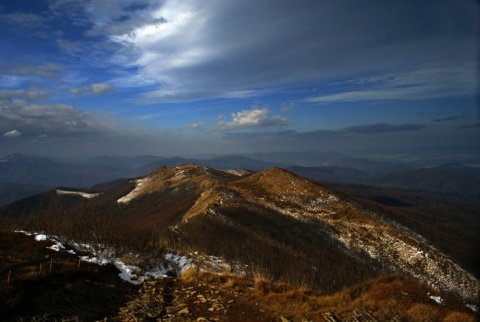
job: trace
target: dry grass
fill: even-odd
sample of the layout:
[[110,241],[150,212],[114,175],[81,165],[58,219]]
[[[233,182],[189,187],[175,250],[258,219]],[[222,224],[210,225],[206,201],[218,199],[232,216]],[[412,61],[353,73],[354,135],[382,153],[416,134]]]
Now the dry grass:
[[341,319],[349,319],[353,311],[362,312],[369,312],[376,318],[380,320],[388,320],[394,318],[404,321],[475,321],[475,316],[459,302],[450,299],[439,306],[426,295],[432,290],[413,281],[398,275],[384,275],[353,287],[348,288],[333,294],[327,294],[305,288],[299,288],[286,284],[275,284],[262,279],[253,280],[243,276],[219,275],[193,270],[186,274],[186,278],[195,283],[203,283],[211,285],[217,285],[225,290],[229,290],[244,294],[245,299],[258,304],[265,310],[276,316],[289,316],[295,321],[301,321],[302,319],[315,320],[325,312],[331,312]]
[[443,320],[445,322],[460,322],[458,321],[467,322],[474,322],[478,320],[473,316],[472,315],[460,312],[451,312],[447,314]]
[[181,275],[181,279],[189,283],[196,283],[199,281],[200,275],[200,269],[197,267],[199,266],[190,266],[183,270]]

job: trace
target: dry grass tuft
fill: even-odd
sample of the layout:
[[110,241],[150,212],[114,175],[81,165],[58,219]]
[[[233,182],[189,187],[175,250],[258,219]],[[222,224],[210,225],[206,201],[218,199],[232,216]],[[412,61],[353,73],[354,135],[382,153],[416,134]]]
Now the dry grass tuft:
[[[424,322],[435,321],[441,321],[442,313],[440,309],[432,305],[420,304],[413,304],[407,311],[407,315],[414,321]],[[456,320],[459,321],[464,321],[462,320]]]
[[189,283],[198,283],[200,280],[200,269],[196,266],[190,266],[183,270],[181,275],[181,279]]
[[460,321],[465,322],[475,322],[476,320],[474,316],[465,313],[459,312],[451,312],[447,314],[443,321],[446,322],[456,322]]

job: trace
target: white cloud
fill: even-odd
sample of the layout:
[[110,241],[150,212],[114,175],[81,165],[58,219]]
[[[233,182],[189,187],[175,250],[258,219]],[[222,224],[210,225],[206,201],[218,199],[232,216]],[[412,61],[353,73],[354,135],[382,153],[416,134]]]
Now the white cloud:
[[89,94],[100,95],[109,93],[114,91],[114,86],[112,85],[101,83],[95,83],[97,84],[93,84],[84,86],[77,88],[71,89],[68,91],[72,94],[76,95]]
[[187,128],[194,129],[200,128],[202,124],[202,122],[193,122],[189,124],[188,123]]
[[279,126],[288,125],[288,121],[284,118],[278,115],[268,116],[269,111],[267,107],[262,108],[257,106],[253,106],[250,110],[246,110],[231,114],[232,120],[231,122],[226,122],[221,120],[217,123],[217,127],[222,130],[223,130],[252,127],[258,127]]
[[3,137],[17,137],[22,135],[23,134],[19,131],[17,130],[13,130],[8,132],[7,132],[3,134]]

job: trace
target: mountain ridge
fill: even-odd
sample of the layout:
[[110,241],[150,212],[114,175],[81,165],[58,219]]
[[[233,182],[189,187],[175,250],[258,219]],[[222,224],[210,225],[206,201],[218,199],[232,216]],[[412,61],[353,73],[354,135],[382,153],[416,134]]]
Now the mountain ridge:
[[[469,301],[476,301],[480,287],[478,280],[432,246],[422,237],[400,224],[387,220],[380,214],[359,204],[349,197],[341,195],[308,179],[300,177],[287,170],[276,168],[238,175],[225,170],[218,170],[196,165],[188,164],[181,166],[161,167],[147,176],[135,179],[113,194],[110,188],[94,198],[61,194],[51,195],[50,199],[58,204],[65,200],[65,210],[57,209],[61,213],[73,205],[80,217],[88,216],[85,211],[98,208],[95,213],[105,212],[107,216],[124,216],[126,222],[133,219],[138,229],[154,229],[150,233],[171,235],[178,247],[179,240],[190,249],[224,257],[232,261],[243,261],[269,271],[273,278],[281,280],[288,277],[287,270],[304,261],[300,276],[311,276],[317,287],[331,287],[336,290],[342,285],[350,285],[359,278],[341,270],[338,263],[343,262],[357,266],[363,277],[376,271],[393,270],[442,290],[452,292]],[[331,268],[338,273],[337,281],[325,282]],[[258,247],[258,253],[245,254],[246,248]],[[281,261],[285,267],[279,269],[271,266]],[[327,268],[325,260],[332,261]],[[244,245],[236,244],[243,239]],[[53,228],[44,226],[45,231]],[[264,256],[272,251],[274,255]]]

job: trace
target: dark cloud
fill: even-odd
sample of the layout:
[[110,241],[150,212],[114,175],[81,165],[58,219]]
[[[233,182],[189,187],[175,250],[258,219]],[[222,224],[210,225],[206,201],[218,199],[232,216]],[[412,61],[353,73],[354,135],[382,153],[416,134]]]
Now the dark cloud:
[[22,99],[30,101],[42,99],[44,99],[48,97],[48,93],[44,91],[29,89],[24,89],[22,90],[0,90],[0,102],[3,101],[10,101],[14,98],[18,99]]
[[418,124],[404,124],[398,125],[383,123],[377,123],[375,124],[364,125],[349,127],[344,129],[345,132],[348,132],[360,134],[379,134],[389,132],[405,132],[416,131],[424,128],[426,125]]
[[476,128],[480,128],[480,123],[477,123],[477,124],[462,126],[463,127],[459,127],[459,129],[469,129]]
[[342,131],[323,130],[300,132],[293,130],[282,130],[284,131],[266,132],[225,132],[222,137],[227,140],[241,140],[253,142],[261,140],[268,142],[279,142],[289,143],[296,142],[300,145],[306,142],[320,141],[334,139],[341,139],[346,137]]
[[[157,82],[161,87],[144,95],[151,102],[182,101],[208,97],[230,97],[231,93],[292,84],[330,79],[352,79],[356,81],[357,90],[309,98],[315,102],[337,100],[430,98],[440,92],[446,95],[467,95],[475,89],[471,81],[475,79],[474,65],[476,61],[474,4],[464,0],[454,4],[445,0],[434,4],[437,10],[432,10],[432,3],[388,2],[374,1],[367,4],[352,2],[303,1],[299,4],[281,0],[273,6],[268,2],[239,1],[235,2],[212,1],[200,2],[181,2],[167,1],[156,10],[152,10],[152,18],[163,19],[160,25],[151,20],[148,25],[134,27],[120,36],[117,30],[110,30],[117,42],[137,48],[130,59],[139,69],[140,76]],[[359,75],[382,75],[367,80]]]
[[27,77],[37,77],[45,79],[50,80],[58,79],[65,70],[65,65],[54,63],[47,63],[45,64],[31,65],[5,66],[4,64],[0,65],[0,73],[8,75],[20,76]]
[[96,83],[96,84],[87,85],[81,87],[68,90],[71,94],[78,95],[89,94],[100,95],[109,93],[114,91],[114,86],[109,84],[100,83]]
[[434,119],[435,122],[439,122],[450,121],[456,120],[462,118],[459,116],[450,116],[452,117],[438,118]]

